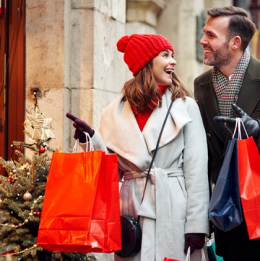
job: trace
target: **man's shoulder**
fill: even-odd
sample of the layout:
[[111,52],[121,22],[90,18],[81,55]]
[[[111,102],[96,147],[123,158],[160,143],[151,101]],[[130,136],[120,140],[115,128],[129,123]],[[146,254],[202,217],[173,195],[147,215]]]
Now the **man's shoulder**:
[[251,57],[249,65],[247,72],[250,76],[252,79],[256,79],[259,80],[260,76],[260,60],[257,59],[251,55]]
[[206,83],[210,81],[212,74],[212,69],[209,70],[203,73],[194,80],[195,85],[202,83]]

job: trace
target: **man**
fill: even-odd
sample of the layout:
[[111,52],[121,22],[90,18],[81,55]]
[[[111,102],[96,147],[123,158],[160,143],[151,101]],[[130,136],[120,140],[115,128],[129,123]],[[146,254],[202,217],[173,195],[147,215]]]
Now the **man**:
[[[259,149],[260,149],[259,129],[260,109],[260,61],[251,56],[246,49],[255,31],[255,26],[249,18],[245,10],[241,8],[230,6],[231,7],[213,8],[208,10],[209,18],[204,28],[204,35],[200,42],[203,46],[204,50],[204,63],[215,67],[195,79],[195,97],[198,102],[207,134],[209,153],[209,178],[211,183],[215,184],[223,159],[228,141],[232,138],[229,128],[233,126],[234,117],[241,117],[250,136],[253,136]],[[217,255],[223,256],[225,261],[247,261],[260,260],[260,240],[249,240],[245,223],[244,221],[241,225],[228,232],[224,232],[215,227],[216,251]]]

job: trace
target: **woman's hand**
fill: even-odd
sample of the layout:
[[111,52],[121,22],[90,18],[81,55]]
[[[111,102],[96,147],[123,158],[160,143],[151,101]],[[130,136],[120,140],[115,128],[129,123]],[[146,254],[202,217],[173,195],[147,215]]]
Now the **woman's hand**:
[[66,116],[67,117],[73,121],[74,121],[73,125],[76,129],[74,134],[74,138],[77,139],[79,139],[80,143],[85,143],[86,141],[86,137],[84,133],[85,132],[89,134],[91,138],[93,136],[95,132],[94,131],[87,123],[77,118],[73,115],[71,113],[67,113]]
[[185,247],[184,251],[186,254],[189,247],[190,247],[190,254],[191,254],[196,250],[202,249],[205,243],[205,234],[201,233],[188,233],[190,234],[185,234]]

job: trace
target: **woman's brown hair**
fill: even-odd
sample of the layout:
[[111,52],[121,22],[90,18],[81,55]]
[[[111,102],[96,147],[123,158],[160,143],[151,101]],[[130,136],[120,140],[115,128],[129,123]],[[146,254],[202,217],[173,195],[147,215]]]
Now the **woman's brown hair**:
[[[143,67],[139,72],[136,77],[126,82],[122,90],[125,99],[127,99],[131,105],[135,106],[136,110],[136,113],[147,111],[150,112],[152,111],[154,107],[161,107],[162,102],[162,98],[152,70],[152,61],[151,61]],[[185,96],[193,97],[192,96],[191,92],[186,88],[182,82],[174,72],[173,77],[172,84],[168,88],[172,93],[171,99],[174,100],[178,98],[185,100]]]

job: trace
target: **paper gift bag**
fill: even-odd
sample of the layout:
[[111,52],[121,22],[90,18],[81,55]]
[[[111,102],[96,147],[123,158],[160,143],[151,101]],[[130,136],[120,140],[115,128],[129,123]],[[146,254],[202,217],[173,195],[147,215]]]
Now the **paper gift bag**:
[[208,256],[208,260],[211,261],[223,261],[223,257],[218,256],[216,253],[215,243],[215,239],[213,238],[209,240],[208,239],[206,246],[206,248]]
[[243,211],[247,227],[248,234],[250,239],[255,239],[260,238],[260,182],[260,158],[258,150],[253,138],[252,137],[242,140],[238,140],[238,150],[239,172],[239,182],[241,199]]
[[241,224],[243,219],[242,214],[241,204],[239,191],[238,172],[238,162],[237,143],[237,139],[232,139],[228,144],[226,152],[222,166],[214,189],[210,203],[209,208],[209,215],[212,222],[220,229],[224,231],[228,231],[236,227]]
[[121,249],[121,231],[120,216],[118,171],[117,158],[115,154],[106,155],[104,151],[92,151],[94,152],[72,153],[53,153],[46,188],[39,229],[37,244],[48,251],[57,252],[77,252],[81,253],[94,252],[112,252]]

